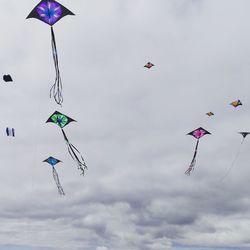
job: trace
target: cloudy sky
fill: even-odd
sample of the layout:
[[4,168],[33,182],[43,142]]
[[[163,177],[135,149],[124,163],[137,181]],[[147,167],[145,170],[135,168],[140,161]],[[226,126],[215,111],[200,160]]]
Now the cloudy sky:
[[[0,250],[216,250],[250,250],[250,155],[250,138],[246,138],[239,157],[232,171],[224,180],[220,181],[232,162],[242,139],[236,132],[250,130],[249,101],[250,83],[250,0],[88,0],[59,1],[77,15],[64,18],[55,25],[55,30],[63,82],[64,103],[62,108],[49,99],[49,91],[55,76],[51,51],[49,26],[34,19],[24,20],[38,0],[1,0],[1,13],[0,65],[1,75],[11,73],[14,83],[1,83],[0,100],[1,119],[0,124],[0,167]],[[44,124],[55,109],[77,120],[66,127],[65,131],[74,145],[78,147],[85,157],[88,167],[87,175],[83,178],[68,153],[60,129],[52,124]],[[195,171],[189,177],[184,174],[191,160],[196,140],[186,134],[201,125],[213,134],[201,139]],[[52,175],[51,167],[41,162],[50,155],[64,161],[56,166],[66,197],[59,197]],[[5,136],[5,127],[15,127],[16,139]],[[239,99],[244,105],[234,110],[228,103]],[[156,65],[150,71],[142,66],[150,60]],[[216,115],[210,119],[204,114],[212,110]]]

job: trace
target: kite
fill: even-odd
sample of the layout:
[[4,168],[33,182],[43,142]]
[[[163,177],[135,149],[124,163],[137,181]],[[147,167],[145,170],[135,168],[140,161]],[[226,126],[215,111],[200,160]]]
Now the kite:
[[57,172],[55,168],[55,165],[61,162],[61,161],[55,158],[50,156],[50,157],[43,161],[44,162],[46,162],[52,166],[53,177],[57,186],[58,190],[58,193],[61,195],[65,195],[64,191],[60,183],[59,177]]
[[13,82],[12,77],[9,75],[3,75],[3,80],[6,82]]
[[211,133],[201,127],[187,134],[188,135],[190,135],[196,138],[197,142],[195,148],[194,154],[191,162],[189,167],[186,171],[185,173],[186,175],[190,175],[191,173],[194,169],[195,163],[196,163],[196,159],[198,148],[200,138],[201,138],[205,135],[209,134],[210,135]]
[[7,126],[6,131],[7,136],[15,137],[15,132],[14,128],[8,128]]
[[213,112],[209,112],[205,114],[210,117],[210,116],[214,116],[214,113]]
[[236,108],[236,107],[241,106],[242,106],[242,102],[240,100],[236,100],[238,101],[235,101],[229,104],[231,105]]
[[68,151],[71,157],[75,162],[76,163],[78,168],[81,172],[81,175],[84,175],[87,168],[87,166],[81,154],[77,148],[72,144],[69,141],[63,129],[63,128],[71,122],[76,122],[76,121],[69,117],[57,111],[55,111],[49,118],[46,122],[47,123],[51,122],[57,125],[61,128],[62,133],[68,149]]
[[31,18],[35,18],[51,26],[51,37],[52,51],[55,69],[56,75],[55,81],[50,90],[50,98],[53,94],[54,99],[57,104],[62,105],[63,101],[62,88],[62,84],[60,72],[59,67],[59,63],[56,43],[55,36],[53,28],[53,25],[59,21],[59,20],[65,16],[70,15],[75,15],[72,12],[59,3],[53,0],[42,0],[31,12],[26,19]]
[[144,67],[148,68],[149,69],[154,66],[156,66],[150,62],[148,62]]
[[244,142],[246,137],[250,134],[250,132],[239,132],[240,135],[242,135],[242,139],[237,152],[234,158],[234,159],[231,164],[226,173],[221,179],[222,182],[227,176],[228,176],[235,164],[241,152],[242,146]]

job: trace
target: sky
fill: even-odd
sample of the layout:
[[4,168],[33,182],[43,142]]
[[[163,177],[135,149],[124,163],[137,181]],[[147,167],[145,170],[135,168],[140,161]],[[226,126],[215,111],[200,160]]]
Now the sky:
[[[0,137],[1,141],[0,154],[0,250],[208,250],[250,250],[250,216],[249,159],[250,138],[246,138],[234,167],[228,176],[221,181],[233,161],[242,139],[238,132],[250,130],[249,102],[250,80],[250,18],[249,14],[250,4],[249,0],[104,0],[87,0],[59,1],[76,15],[62,18],[54,27],[56,37],[63,88],[64,102],[62,108],[49,98],[49,90],[54,81],[55,74],[51,50],[49,26],[35,19],[24,19],[39,1],[31,0],[2,0],[0,52],[0,74],[12,74],[14,83],[1,82],[0,101]],[[88,166],[85,177],[80,176],[80,172],[68,153],[61,131],[56,125],[44,123],[55,110],[67,115],[77,121],[64,128],[69,140],[82,152]],[[191,161],[196,141],[186,133],[202,126],[212,134],[201,138],[195,169],[189,177],[184,174]],[[50,166],[42,161],[51,155],[63,161],[56,168],[66,195],[62,197],[58,195]],[[16,128],[16,138],[6,137],[5,127]],[[244,104],[236,109],[228,104],[239,99]],[[149,70],[143,67],[149,60],[156,65]],[[205,114],[211,110],[216,115],[209,118]]]

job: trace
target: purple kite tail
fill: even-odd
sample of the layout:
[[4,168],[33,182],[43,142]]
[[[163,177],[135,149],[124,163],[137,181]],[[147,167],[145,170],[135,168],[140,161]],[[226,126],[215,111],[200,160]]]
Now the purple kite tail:
[[60,72],[59,68],[59,64],[57,50],[55,36],[52,25],[51,28],[51,37],[52,51],[56,75],[55,81],[50,90],[50,99],[53,94],[54,99],[57,104],[62,105],[63,101],[62,90],[62,84]]
[[199,140],[198,138],[196,145],[194,154],[191,162],[189,167],[185,172],[185,174],[189,176],[194,169],[194,167],[196,163],[196,159],[199,142]]

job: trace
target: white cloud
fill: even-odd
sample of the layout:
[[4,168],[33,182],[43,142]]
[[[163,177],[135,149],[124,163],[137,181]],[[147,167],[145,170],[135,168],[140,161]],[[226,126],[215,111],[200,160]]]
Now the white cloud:
[[107,249],[109,248],[105,247],[101,246],[103,247],[97,247],[97,249],[95,250],[109,250]]

